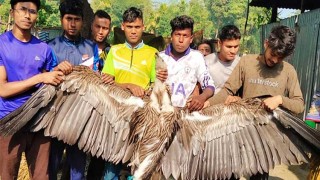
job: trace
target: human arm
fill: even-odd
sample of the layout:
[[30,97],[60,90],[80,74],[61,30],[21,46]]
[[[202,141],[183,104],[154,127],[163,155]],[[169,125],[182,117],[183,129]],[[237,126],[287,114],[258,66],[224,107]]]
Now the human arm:
[[162,82],[165,82],[168,76],[168,73],[167,69],[160,69],[156,71],[156,75],[157,79],[158,79]]
[[58,64],[57,56],[55,55],[54,51],[51,51],[52,61],[50,63],[50,70],[53,71],[60,71],[64,73],[66,75],[71,73],[72,71],[72,64],[65,60]]
[[196,96],[193,96],[190,102],[189,101],[188,109],[191,111],[197,111],[201,110],[204,106],[206,100],[213,96],[214,92],[214,90],[212,88],[208,87],[206,88],[205,88],[201,94]]
[[287,95],[278,95],[268,98],[263,101],[264,105],[267,110],[273,110],[278,107],[280,106],[296,114],[302,113],[304,110],[304,102],[297,75],[296,71],[292,68],[288,73],[287,83],[286,87]]
[[101,73],[101,78],[104,83],[112,85],[112,83],[113,85],[115,81],[113,80],[115,79],[114,76],[104,73]]
[[4,66],[0,66],[0,96],[4,98],[8,98],[22,93],[30,89],[36,85],[36,84],[43,83],[48,84],[57,85],[62,82],[63,78],[63,73],[59,71],[47,72],[41,73],[31,77],[25,80],[12,82],[7,82],[7,76],[6,71]]
[[141,87],[137,85],[130,83],[116,83],[116,85],[122,88],[130,90],[130,91],[134,96],[139,97],[143,97],[145,93],[145,90]]
[[244,65],[244,61],[243,60],[241,61],[240,59],[240,61],[234,69],[226,82],[224,86],[219,92],[209,99],[210,106],[211,105],[223,103],[228,104],[232,102],[239,101],[237,100],[242,99],[238,96],[235,96],[239,89],[243,86],[244,76],[244,68],[243,70]]

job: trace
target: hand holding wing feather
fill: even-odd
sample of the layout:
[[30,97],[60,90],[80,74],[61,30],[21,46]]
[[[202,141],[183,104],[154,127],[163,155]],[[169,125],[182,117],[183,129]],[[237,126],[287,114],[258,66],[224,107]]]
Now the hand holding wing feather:
[[132,113],[145,104],[140,98],[134,97],[128,92],[116,86],[110,86],[103,83],[98,75],[88,68],[84,66],[76,66],[71,74],[67,75],[64,82],[56,87],[49,85],[44,85],[21,107],[4,118],[0,122],[0,130],[1,134],[5,135],[14,133],[26,125],[33,131],[44,130],[46,136],[56,137],[71,145],[77,143],[79,148],[96,156],[100,156],[111,161],[118,162],[123,158],[127,146],[130,128],[129,123]]

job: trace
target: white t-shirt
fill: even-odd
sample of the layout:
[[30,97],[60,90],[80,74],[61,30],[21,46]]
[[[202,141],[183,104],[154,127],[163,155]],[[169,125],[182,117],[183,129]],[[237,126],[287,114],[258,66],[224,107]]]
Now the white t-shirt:
[[190,49],[184,56],[177,60],[173,59],[167,52],[168,51],[163,51],[159,53],[160,57],[166,62],[168,71],[168,77],[166,82],[170,87],[172,95],[171,97],[172,105],[176,107],[184,107],[186,104],[188,98],[193,91],[198,81],[201,85],[201,88],[204,89],[208,87],[215,89],[214,83],[208,71],[202,54],[198,51]]
[[223,88],[225,83],[228,79],[233,70],[238,63],[240,59],[240,58],[237,54],[233,61],[229,61],[225,62],[220,60],[219,59],[216,53],[211,53],[213,54],[210,54],[205,57],[205,62],[208,68],[209,72],[215,83],[216,91],[215,89],[215,94],[216,94]]

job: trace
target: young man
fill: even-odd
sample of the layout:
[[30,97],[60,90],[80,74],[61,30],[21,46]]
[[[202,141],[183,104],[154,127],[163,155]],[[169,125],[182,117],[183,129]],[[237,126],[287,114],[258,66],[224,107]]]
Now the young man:
[[[241,98],[262,98],[264,107],[268,110],[271,111],[280,106],[296,114],[304,112],[304,103],[296,72],[293,66],[283,60],[291,54],[293,53],[295,47],[296,35],[289,27],[280,25],[273,28],[268,38],[264,43],[265,50],[263,54],[257,55],[247,55],[242,58],[231,74],[223,89],[216,95],[209,100],[210,104],[224,103],[228,104],[236,101],[240,99],[238,96],[234,96],[239,89],[243,87],[243,92]],[[250,179],[265,179],[269,176],[266,172],[265,174],[258,174]]]
[[220,50],[216,53],[213,53],[205,57],[205,61],[207,65],[209,71],[215,83],[216,89],[215,93],[217,94],[221,89],[222,87],[223,89],[224,84],[228,79],[233,70],[238,63],[240,59],[238,55],[240,44],[241,35],[239,30],[236,26],[232,25],[227,25],[221,28],[219,35],[218,46]]
[[107,39],[111,29],[111,19],[110,15],[106,12],[102,10],[97,10],[94,15],[94,17],[93,21],[91,25],[91,37],[92,41],[96,43],[98,46],[99,55],[100,59],[99,64],[99,70],[102,70],[104,63],[104,61],[110,49],[110,44],[107,43]]
[[[121,27],[125,34],[126,41],[124,44],[120,44],[112,46],[107,56],[106,62],[103,68],[102,72],[110,75],[115,78],[115,83],[119,86],[126,89],[130,90],[134,96],[141,97],[145,95],[145,91],[150,87],[150,83],[154,82],[155,78],[155,53],[158,51],[154,48],[144,44],[142,40],[142,34],[144,30],[143,15],[142,11],[134,7],[131,7],[124,12],[123,17],[123,21]],[[106,166],[105,176],[104,179],[113,180],[119,179],[119,174],[122,166],[123,165],[119,164],[115,166],[111,163],[107,163]]]
[[[51,68],[55,70],[59,70],[65,73],[70,73],[72,70],[72,65],[77,65],[82,64],[91,67],[94,71],[98,70],[99,63],[98,48],[96,44],[91,41],[81,37],[80,33],[83,23],[83,7],[81,1],[75,0],[62,1],[59,8],[61,17],[61,22],[63,30],[64,30],[63,35],[52,40],[48,44],[53,48],[53,61]],[[71,179],[76,180],[85,178],[84,174],[86,161],[86,154],[78,149],[77,145],[70,146],[56,139],[52,139],[52,143],[49,168],[50,172],[50,179],[57,179],[57,173],[64,149],[66,148],[67,161],[70,166]]]
[[[13,18],[14,22],[12,31],[8,31],[0,36],[0,119],[18,108],[30,98],[32,93],[36,91],[42,83],[56,85],[62,82],[63,73],[58,71],[49,72],[49,66],[52,60],[51,49],[45,44],[31,34],[31,29],[34,25],[38,16],[38,12],[40,5],[40,0],[10,0],[11,8],[10,13]],[[0,179],[5,180],[17,179],[22,152],[25,152],[30,174],[32,179],[44,180],[48,178],[48,164],[50,145],[50,138],[44,137],[42,131],[34,133],[25,130],[21,130],[11,136],[0,136]]]
[[[171,36],[172,43],[167,47],[165,51],[160,52],[160,57],[166,62],[168,75],[166,81],[166,82],[171,88],[171,92],[172,94],[171,99],[173,106],[178,107],[186,107],[188,99],[196,87],[197,82],[199,82],[203,91],[200,95],[194,95],[188,103],[188,110],[193,111],[201,110],[204,106],[205,101],[213,95],[215,90],[214,83],[207,69],[205,64],[203,55],[199,51],[191,49],[190,46],[193,40],[193,26],[194,22],[193,19],[187,16],[183,15],[184,16],[179,16],[171,20],[170,23],[172,29]],[[159,78],[159,73],[157,75]]]
[[[107,43],[107,39],[110,32],[111,26],[111,19],[110,15],[106,12],[102,10],[97,10],[94,15],[94,17],[93,21],[91,25],[91,37],[92,41],[96,43],[98,45],[99,57],[99,65],[98,69],[101,71],[103,67],[106,57],[110,49],[110,44]],[[88,169],[87,175],[87,179],[94,180],[100,180],[103,176],[104,169],[105,165],[105,161],[101,158],[91,157],[90,163]],[[110,84],[114,81],[112,76],[107,76],[109,75],[102,74],[102,79],[106,82]]]

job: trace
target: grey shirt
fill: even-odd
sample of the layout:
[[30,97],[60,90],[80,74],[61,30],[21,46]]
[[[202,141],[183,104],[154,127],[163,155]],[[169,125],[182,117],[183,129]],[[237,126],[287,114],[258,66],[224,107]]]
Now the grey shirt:
[[210,74],[215,84],[215,94],[217,94],[223,87],[225,83],[228,79],[233,70],[238,63],[240,59],[241,58],[237,55],[233,61],[229,61],[225,62],[220,60],[218,57],[217,53],[213,53],[206,56],[205,57],[205,61]]

